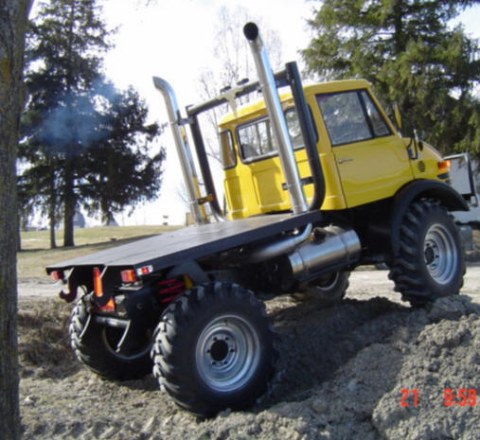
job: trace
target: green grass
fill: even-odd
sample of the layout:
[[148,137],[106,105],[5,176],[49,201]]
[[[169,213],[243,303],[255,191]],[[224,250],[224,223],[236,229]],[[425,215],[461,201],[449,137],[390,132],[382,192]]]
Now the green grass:
[[[119,245],[135,240],[173,230],[179,228],[174,226],[130,226],[126,227],[99,227],[80,229],[75,229],[75,248],[66,248],[60,247],[50,250],[49,231],[40,231],[22,232],[21,236],[22,246],[22,251],[17,254],[17,268],[19,280],[39,278],[47,279],[45,266]],[[62,246],[61,231],[57,233],[57,245]]]

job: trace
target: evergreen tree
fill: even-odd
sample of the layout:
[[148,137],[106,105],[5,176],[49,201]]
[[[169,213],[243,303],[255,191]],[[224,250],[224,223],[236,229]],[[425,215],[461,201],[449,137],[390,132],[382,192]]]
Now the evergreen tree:
[[165,152],[163,148],[151,158],[149,154],[149,145],[157,136],[160,132],[158,124],[146,124],[148,110],[145,104],[132,88],[123,93],[117,93],[110,101],[103,121],[108,130],[108,135],[97,142],[94,148],[90,148],[84,156],[85,164],[88,171],[78,185],[78,190],[84,205],[90,214],[101,211],[103,224],[110,224],[113,220],[113,214],[120,212],[127,206],[139,202],[151,200],[157,197],[161,184],[162,164],[165,158]]
[[469,148],[473,152],[480,153],[480,107],[472,92],[478,84],[480,70],[478,42],[468,38],[460,24],[453,28],[452,21],[464,8],[479,2],[474,0],[443,1],[419,0],[361,0],[355,1],[325,0],[310,23],[317,35],[303,53],[309,70],[326,78],[340,78],[363,77],[372,82],[383,99],[398,104],[406,122],[410,122],[424,138],[445,153]]

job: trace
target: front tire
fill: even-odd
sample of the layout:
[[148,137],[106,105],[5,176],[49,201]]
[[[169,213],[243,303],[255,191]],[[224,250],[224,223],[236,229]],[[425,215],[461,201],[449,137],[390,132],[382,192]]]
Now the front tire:
[[252,292],[236,284],[220,283],[213,283],[195,287],[173,302],[165,311],[156,332],[152,355],[154,362],[154,375],[178,405],[201,417],[211,416],[226,408],[243,409],[253,404],[257,398],[266,391],[268,382],[273,374],[273,363],[275,358],[274,337],[263,303],[256,299]]
[[463,284],[463,276],[465,272],[464,254],[458,230],[455,224],[445,208],[437,200],[423,199],[413,203],[404,216],[400,229],[400,241],[399,252],[392,266],[389,276],[395,283],[395,290],[402,293],[402,297],[413,305],[423,305],[441,297],[458,294]]
[[142,378],[152,372],[153,364],[150,357],[152,342],[151,331],[146,330],[139,332],[133,332],[134,340],[127,345],[123,345],[124,349],[120,349],[120,344],[128,328],[116,328],[101,324],[95,321],[95,315],[89,312],[85,299],[81,298],[76,304],[71,313],[69,329],[71,345],[78,359],[91,370],[103,377],[114,380],[129,380]]

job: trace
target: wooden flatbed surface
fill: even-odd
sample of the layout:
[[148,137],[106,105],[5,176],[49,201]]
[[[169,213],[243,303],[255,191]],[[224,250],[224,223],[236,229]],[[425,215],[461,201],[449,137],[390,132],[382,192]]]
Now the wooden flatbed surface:
[[89,255],[54,264],[47,267],[47,272],[81,266],[126,267],[137,269],[152,264],[154,271],[173,266],[185,261],[197,259],[241,246],[253,243],[302,226],[320,221],[321,217],[320,210],[296,215],[290,214],[279,214],[255,217],[239,220],[188,227],[171,232],[144,239]]

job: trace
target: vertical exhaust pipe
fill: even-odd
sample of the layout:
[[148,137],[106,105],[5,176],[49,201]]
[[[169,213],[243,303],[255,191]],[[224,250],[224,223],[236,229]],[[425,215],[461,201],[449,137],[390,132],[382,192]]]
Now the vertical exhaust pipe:
[[153,80],[155,88],[161,92],[164,99],[175,144],[180,163],[181,169],[187,192],[189,206],[192,217],[195,224],[206,223],[206,217],[204,209],[199,205],[198,200],[200,197],[200,190],[198,178],[195,168],[191,151],[187,139],[185,131],[181,125],[181,117],[175,93],[171,85],[166,80],[154,76]]
[[247,23],[244,27],[244,34],[248,41],[251,48],[270,120],[275,141],[276,141],[283,172],[285,178],[293,213],[297,214],[308,211],[308,207],[303,190],[294,154],[293,146],[288,131],[287,125],[276,86],[275,81],[266,50],[259,34],[259,29],[255,23]]

